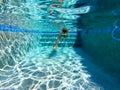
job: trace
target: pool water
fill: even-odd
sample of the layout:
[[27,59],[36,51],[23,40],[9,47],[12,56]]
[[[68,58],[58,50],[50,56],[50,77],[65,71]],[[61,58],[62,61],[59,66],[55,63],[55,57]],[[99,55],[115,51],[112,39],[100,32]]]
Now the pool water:
[[[97,39],[96,41],[88,37],[88,35],[90,31],[92,36],[94,34],[98,37],[99,35],[94,32],[100,33],[101,32],[105,32],[107,33],[113,31],[112,37],[119,36],[117,32],[112,30],[115,27],[119,27],[120,23],[119,17],[120,7],[118,0],[114,0],[110,2],[107,0],[63,0],[62,7],[58,6],[54,6],[53,4],[60,4],[59,0],[4,0],[0,0],[0,90],[120,90],[120,84],[116,78],[109,74],[109,72],[105,71],[104,67],[100,67],[93,63],[99,59],[93,58],[83,52],[83,48],[82,45],[85,44],[82,35],[86,35],[85,41],[89,38],[95,46],[98,45]],[[53,50],[53,47],[60,31],[60,30],[65,27],[69,29],[68,37],[62,37],[59,43],[58,47],[56,51]],[[101,64],[102,63],[106,62],[108,66],[113,64],[109,64],[109,59],[108,62],[101,60]],[[103,40],[110,41],[107,38],[100,39],[102,41]],[[95,48],[89,49],[94,52]],[[100,47],[103,46],[104,42],[102,42]],[[97,51],[101,54],[99,51],[99,45]],[[87,43],[89,44],[89,39]],[[116,65],[114,62],[114,67]]]
[[64,47],[59,48],[55,51],[52,50],[52,47],[40,47],[42,48],[37,48],[32,50],[24,56],[20,58],[15,60],[15,64],[16,65],[12,66],[7,65],[3,67],[5,68],[0,69],[0,90],[102,90],[106,89],[109,90],[112,88],[115,90],[117,90],[119,87],[116,80],[103,72],[102,71],[100,68],[94,65],[90,62],[89,61],[90,59],[80,48]]

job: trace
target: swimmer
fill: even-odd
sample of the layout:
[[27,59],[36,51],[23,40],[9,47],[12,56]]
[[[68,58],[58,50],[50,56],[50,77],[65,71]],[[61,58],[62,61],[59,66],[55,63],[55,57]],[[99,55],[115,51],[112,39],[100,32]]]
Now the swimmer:
[[53,50],[56,50],[57,47],[61,37],[64,36],[62,37],[67,37],[68,35],[68,29],[67,28],[63,28],[61,33],[59,34],[55,44],[53,48]]

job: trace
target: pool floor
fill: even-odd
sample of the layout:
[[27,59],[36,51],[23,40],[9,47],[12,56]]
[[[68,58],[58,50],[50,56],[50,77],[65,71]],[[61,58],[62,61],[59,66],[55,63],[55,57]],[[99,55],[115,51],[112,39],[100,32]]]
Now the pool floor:
[[119,90],[119,85],[117,81],[113,78],[107,74],[102,71],[101,69],[90,62],[90,57],[85,54],[80,48],[73,48],[69,47],[63,48],[59,48],[55,51],[52,50],[52,47],[42,47],[33,50],[27,53],[25,56],[21,57],[17,60],[15,60],[15,66],[10,66],[6,65],[4,68],[0,69],[0,90],[112,90]]

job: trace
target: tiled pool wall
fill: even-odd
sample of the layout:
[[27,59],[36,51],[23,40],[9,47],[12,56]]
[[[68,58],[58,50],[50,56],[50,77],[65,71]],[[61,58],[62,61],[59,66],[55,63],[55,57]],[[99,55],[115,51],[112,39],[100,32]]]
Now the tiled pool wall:
[[83,34],[81,35],[82,41],[82,47],[84,51],[94,58],[95,59],[91,62],[93,62],[98,65],[104,70],[110,72],[113,76],[118,78],[120,81],[120,41],[117,41],[112,38],[111,33],[92,33],[94,34],[90,33],[92,34]]

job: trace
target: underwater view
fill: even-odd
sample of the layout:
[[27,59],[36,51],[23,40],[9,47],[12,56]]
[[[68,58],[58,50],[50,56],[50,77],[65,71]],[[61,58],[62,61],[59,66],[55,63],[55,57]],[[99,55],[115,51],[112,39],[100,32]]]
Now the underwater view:
[[0,90],[120,90],[120,0],[66,0],[0,0]]

